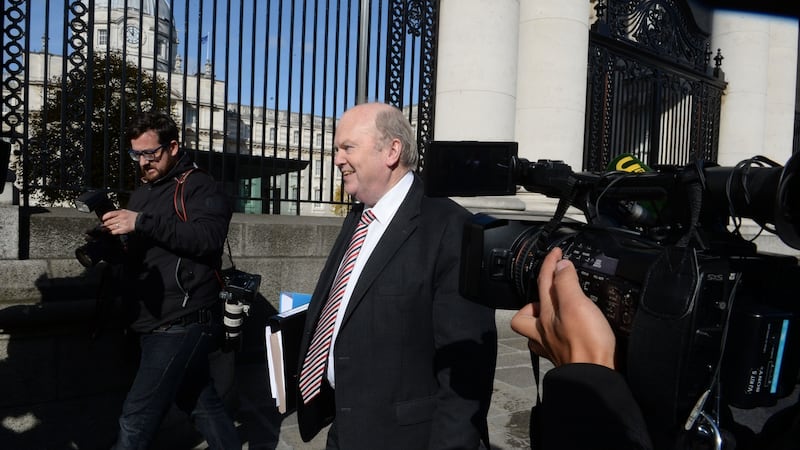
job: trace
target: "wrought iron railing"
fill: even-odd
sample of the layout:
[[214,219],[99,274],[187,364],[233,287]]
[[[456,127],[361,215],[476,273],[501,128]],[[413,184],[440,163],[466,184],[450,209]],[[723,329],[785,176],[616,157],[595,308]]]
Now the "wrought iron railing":
[[64,204],[87,188],[108,188],[123,200],[137,182],[136,168],[124,155],[123,130],[128,117],[140,109],[167,108],[181,127],[181,142],[196,160],[222,181],[240,212],[327,215],[338,205],[350,204],[333,163],[335,123],[342,111],[362,100],[386,101],[404,109],[417,130],[422,152],[433,133],[433,102],[438,0],[66,0],[4,0],[2,44],[3,95],[2,136],[13,148],[12,160],[23,205]]
[[649,165],[682,165],[699,159],[713,161],[717,159],[721,97],[726,86],[721,69],[722,58],[719,49],[712,60],[708,34],[698,28],[685,0],[599,0],[596,5],[597,21],[591,26],[587,104],[587,125],[584,156],[584,169],[603,171],[617,155],[630,152]]

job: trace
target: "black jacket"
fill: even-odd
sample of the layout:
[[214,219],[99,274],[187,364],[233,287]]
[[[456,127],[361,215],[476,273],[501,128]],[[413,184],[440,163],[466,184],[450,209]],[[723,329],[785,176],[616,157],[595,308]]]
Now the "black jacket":
[[642,413],[622,374],[602,366],[576,363],[551,369],[544,377],[542,388],[543,394],[538,426],[532,433],[541,433],[538,437],[542,445],[541,449],[648,450],[653,447]]
[[195,170],[186,178],[182,195],[178,196],[177,203],[184,197],[186,221],[182,221],[176,210],[176,189],[180,176],[194,167],[187,154],[183,154],[175,166],[165,177],[151,183],[146,183],[135,190],[127,206],[129,210],[139,212],[134,232],[128,234],[123,269],[123,297],[132,316],[131,329],[140,332],[147,332],[195,311],[219,302],[220,279],[217,275],[232,213],[228,200],[218,183],[206,172]]

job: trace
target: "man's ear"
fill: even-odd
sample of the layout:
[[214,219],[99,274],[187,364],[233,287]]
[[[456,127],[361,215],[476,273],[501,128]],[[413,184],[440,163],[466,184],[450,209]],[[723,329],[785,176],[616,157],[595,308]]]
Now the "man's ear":
[[174,140],[172,140],[169,144],[169,152],[173,157],[177,155],[180,147],[178,142]]
[[395,138],[391,140],[390,144],[387,148],[386,160],[387,166],[391,167],[395,167],[398,165],[402,151],[402,144],[400,140]]

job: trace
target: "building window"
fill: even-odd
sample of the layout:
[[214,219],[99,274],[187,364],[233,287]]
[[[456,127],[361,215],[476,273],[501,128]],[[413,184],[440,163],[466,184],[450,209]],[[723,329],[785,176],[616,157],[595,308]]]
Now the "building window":
[[321,155],[319,158],[315,158],[314,160],[313,169],[313,176],[317,177],[321,176],[323,162],[323,158]]
[[322,148],[322,135],[323,134],[319,133],[317,135],[316,133],[315,143],[316,147]]
[[108,30],[106,29],[98,29],[98,46],[102,46],[104,47],[108,45]]
[[198,126],[198,113],[197,109],[191,107],[187,107],[186,114],[185,123],[191,128],[197,130]]
[[299,130],[295,130],[293,133],[292,144],[298,144],[299,142],[299,138],[300,134]]
[[322,190],[318,187],[314,189],[314,195],[315,203],[313,203],[313,208],[316,212],[317,211],[321,210],[323,206],[322,201]]

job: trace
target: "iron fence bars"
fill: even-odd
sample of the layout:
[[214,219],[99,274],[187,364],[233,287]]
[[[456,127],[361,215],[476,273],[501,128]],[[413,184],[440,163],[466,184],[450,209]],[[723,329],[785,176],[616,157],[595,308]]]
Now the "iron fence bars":
[[387,102],[400,107],[404,105],[415,105],[406,109],[409,120],[415,128],[420,156],[420,168],[424,163],[424,156],[428,143],[433,139],[435,83],[439,8],[439,1],[407,0],[391,0],[389,5],[391,21],[388,26],[386,65],[387,77],[385,98]]
[[597,19],[591,27],[587,100],[587,124],[583,165],[585,170],[605,170],[608,163],[621,153],[632,153],[649,165],[667,164],[680,165],[699,159],[715,161],[717,157],[720,102],[726,84],[721,78],[721,56],[715,57],[716,65],[710,68],[709,36],[697,27],[687,4],[681,0],[639,0],[627,1],[601,0],[596,5]]
[[[420,68],[419,73],[420,80],[418,87],[417,118],[411,123],[416,123],[417,139],[420,154],[421,168],[424,164],[425,154],[429,143],[434,139],[436,76],[436,56],[438,52],[437,42],[439,18],[438,0],[435,4],[428,4],[421,8],[420,27],[420,33],[422,37],[419,50],[415,54],[419,55]],[[414,119],[413,114],[409,119]]]
[[[437,0],[372,0],[368,2],[353,0],[3,0],[3,139],[13,140],[15,167],[25,203],[67,205],[72,197],[89,188],[110,188],[123,202],[138,180],[137,169],[124,155],[123,129],[132,113],[151,108],[168,109],[180,126],[182,144],[198,163],[224,182],[226,191],[234,198],[238,212],[323,215],[334,214],[333,207],[350,205],[333,162],[336,117],[356,102],[357,65],[366,69],[369,100],[390,102],[404,109],[417,127],[417,116],[424,120],[417,133],[423,143],[432,129]],[[422,33],[413,34],[403,22],[422,17]],[[356,59],[358,43],[366,44],[369,51],[365,63]],[[387,86],[404,86],[403,94],[390,99]],[[366,36],[355,25],[366,16]],[[40,36],[45,40],[40,48],[31,42]],[[390,70],[389,60],[404,61]],[[409,30],[393,35],[392,28]]]
[[[29,24],[25,19],[29,14],[30,5],[22,0],[5,0],[2,16],[2,91],[2,125],[0,137],[8,142],[15,154],[19,154],[19,148],[24,144],[25,138],[28,134],[27,119],[24,112],[23,106],[29,102],[28,91],[25,87],[29,84],[26,56],[30,48],[29,35]],[[22,184],[27,180],[23,177]]]

